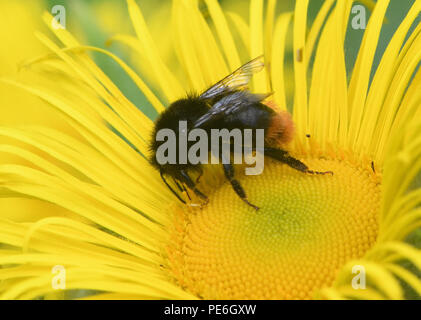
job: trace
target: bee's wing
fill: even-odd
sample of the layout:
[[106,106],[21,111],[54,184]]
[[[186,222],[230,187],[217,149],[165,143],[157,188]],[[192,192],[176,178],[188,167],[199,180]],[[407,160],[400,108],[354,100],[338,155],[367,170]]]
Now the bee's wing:
[[194,127],[198,127],[210,120],[226,115],[234,113],[241,108],[262,100],[271,94],[255,94],[245,91],[235,91],[237,90],[245,88],[248,84],[253,74],[262,70],[264,66],[263,60],[263,56],[259,56],[245,64],[201,94],[198,98],[203,99],[211,99],[223,94],[227,94],[212,105],[208,112],[201,117],[195,122]]
[[262,101],[271,94],[253,94],[247,91],[236,91],[230,94],[229,94],[222,98],[218,101],[210,108],[208,112],[199,118],[194,124],[195,128],[199,127],[203,124],[210,120],[216,119],[236,112],[243,107],[247,107],[251,104]]
[[252,75],[262,70],[264,66],[263,55],[256,58],[243,65],[232,73],[215,84],[208,89],[199,96],[199,98],[204,99],[210,99],[224,92],[229,91],[233,91],[247,86],[249,82]]

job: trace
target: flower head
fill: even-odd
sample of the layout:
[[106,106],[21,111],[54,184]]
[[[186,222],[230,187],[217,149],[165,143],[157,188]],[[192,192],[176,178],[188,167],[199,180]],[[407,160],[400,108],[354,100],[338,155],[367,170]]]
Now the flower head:
[[[53,30],[62,47],[39,32],[37,37],[52,53],[27,62],[28,71],[38,75],[37,81],[26,82],[7,78],[2,81],[38,96],[60,112],[77,133],[77,138],[48,127],[0,127],[0,134],[16,141],[1,145],[1,152],[22,157],[28,164],[7,163],[0,166],[1,195],[41,199],[74,213],[70,217],[52,216],[27,224],[0,218],[1,298],[35,298],[57,292],[51,285],[51,268],[64,265],[66,290],[79,289],[93,290],[92,298],[245,299],[376,298],[400,299],[405,297],[402,281],[410,285],[419,295],[421,284],[415,269],[421,267],[421,252],[404,240],[421,225],[420,205],[421,191],[413,182],[421,167],[420,73],[416,71],[421,58],[421,26],[408,33],[421,9],[421,1],[415,1],[391,39],[372,78],[372,65],[389,1],[378,1],[373,10],[351,76],[346,73],[344,42],[352,1],[324,1],[307,34],[307,13],[309,1],[297,0],[294,13],[283,13],[275,17],[276,1],[268,0],[265,13],[263,0],[251,0],[249,24],[237,14],[223,11],[216,0],[206,0],[208,20],[193,1],[173,0],[171,29],[174,51],[182,72],[175,72],[164,61],[135,0],[128,0],[128,9],[137,37],[119,35],[112,40],[130,45],[149,68],[148,79],[155,84],[153,88],[127,64],[109,51],[82,45],[65,29]],[[293,72],[294,86],[292,114],[295,125],[295,136],[287,151],[316,170],[333,171],[334,175],[317,176],[307,175],[268,159],[263,174],[254,177],[238,175],[250,198],[262,208],[258,213],[237,198],[216,167],[207,167],[199,186],[209,194],[210,202],[202,208],[183,206],[165,186],[148,162],[148,141],[154,122],[134,105],[90,58],[87,51],[103,53],[123,68],[157,111],[162,112],[166,104],[184,96],[187,91],[201,92],[249,59],[264,53],[266,69],[253,78],[253,92],[274,92],[273,101],[286,112],[289,88],[284,76],[287,33],[291,28],[293,33]],[[355,288],[356,269],[367,276],[367,287],[361,291]],[[52,16],[45,14],[44,19],[49,25]],[[247,54],[240,54],[239,47],[247,48]]]

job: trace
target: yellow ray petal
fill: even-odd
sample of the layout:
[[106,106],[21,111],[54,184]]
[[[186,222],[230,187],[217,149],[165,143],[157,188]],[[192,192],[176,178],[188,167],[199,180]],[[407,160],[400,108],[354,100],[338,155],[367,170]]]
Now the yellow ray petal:
[[[190,38],[190,44],[199,63],[199,69],[195,71],[203,74],[206,87],[210,86],[224,77],[225,77],[228,72],[224,59],[217,43],[208,25],[203,16],[194,2],[187,0],[182,0],[180,4],[180,8],[183,12],[188,14],[190,18],[187,23],[184,21],[179,23],[183,24],[185,29],[184,36]],[[196,87],[195,89],[200,92],[204,90],[205,88]],[[190,64],[188,60],[184,61],[185,65]]]
[[298,0],[296,3],[294,17],[294,32],[293,39],[294,61],[295,90],[294,101],[293,117],[299,134],[304,134],[308,132],[307,90],[307,83],[306,66],[303,60],[305,54],[305,49],[307,21],[307,10],[309,2],[308,0]]
[[355,147],[355,143],[358,135],[361,124],[361,120],[363,116],[369,81],[371,71],[371,67],[377,47],[379,36],[387,8],[389,4],[389,0],[384,0],[378,2],[371,16],[361,44],[360,50],[353,70],[349,88],[350,123],[349,130],[349,143],[351,147]]
[[140,9],[137,5],[134,0],[127,0],[130,17],[139,40],[142,46],[150,64],[155,73],[156,77],[159,81],[161,89],[166,95],[167,99],[170,101],[176,100],[184,95],[184,91],[175,77],[161,59],[159,52],[150,34]]
[[[378,137],[374,136],[374,131],[377,124],[377,118],[380,113],[385,97],[388,91],[391,80],[396,71],[397,67],[395,61],[407,33],[415,18],[419,13],[421,9],[421,2],[417,0],[411,8],[405,18],[400,24],[398,28],[395,32],[384,53],[372,81],[365,105],[365,114],[360,125],[361,129],[359,139],[355,146],[360,150],[372,150],[378,144]],[[378,159],[382,161],[383,159],[379,157]]]
[[272,46],[274,34],[273,35],[275,19],[276,4],[276,0],[270,0],[267,2],[264,26],[264,53],[267,61],[266,66],[266,73],[268,77],[267,81],[268,85],[268,89],[271,93],[273,91],[271,82],[272,78],[271,79],[272,59]]
[[[108,145],[108,154],[105,149],[102,149],[108,157],[113,158],[110,152],[114,153],[114,160],[116,151],[119,150],[120,154],[125,154],[125,157],[118,157],[119,159],[116,163],[121,162],[121,166],[130,171],[133,175],[138,169],[138,165],[140,156],[127,144],[122,141],[122,139],[115,135],[99,118],[95,113],[91,112],[87,109],[82,110],[81,106],[73,105],[68,101],[64,101],[62,97],[59,98],[45,89],[40,90],[40,89],[29,87],[11,80],[1,80],[26,90],[39,97],[45,100],[58,109],[68,115],[70,119],[75,121],[75,123],[70,122],[70,124],[74,126],[78,124],[88,132],[90,132]],[[147,148],[146,144],[143,141],[142,145],[137,145],[138,148],[143,150]],[[129,167],[123,163],[132,161],[132,169],[128,169]],[[100,147],[101,143],[95,146]],[[114,149],[110,149],[110,144]],[[83,111],[86,114],[82,114]]]
[[227,12],[227,15],[230,19],[231,20],[243,43],[243,44],[247,50],[247,56],[248,58],[251,51],[250,50],[250,36],[249,38],[250,32],[249,27],[245,21],[241,16],[236,13],[232,12]]
[[[335,82],[335,90],[331,90],[331,104],[328,136],[328,140],[332,143],[336,143],[340,146],[344,146],[347,137],[348,129],[348,119],[347,88],[347,79],[345,62],[344,43],[344,31],[337,27],[334,34],[335,40],[332,42],[335,44],[331,56],[332,60],[331,62],[333,70],[333,81],[332,86]],[[349,14],[349,6],[346,6],[346,1],[338,1],[334,10],[334,16],[336,20],[335,25],[341,25],[342,21],[346,20]]]
[[217,33],[223,47],[225,56],[227,58],[231,70],[235,70],[241,64],[239,56],[232,36],[223,12],[220,6],[216,0],[205,0],[206,4],[208,8],[213,21],[216,28]]
[[335,0],[325,0],[322,6],[319,10],[315,19],[312,24],[311,28],[308,34],[306,42],[306,48],[304,52],[304,59],[307,66],[308,66],[311,57],[313,53],[313,51],[316,41],[320,34],[320,31],[333,4]]
[[[0,151],[16,154],[32,162],[38,167],[53,175],[71,183],[83,182],[71,174],[78,175],[81,180],[91,179],[94,183],[99,185],[104,188],[102,191],[115,199],[131,206],[142,212],[148,216],[148,212],[153,212],[153,217],[148,218],[164,222],[165,220],[160,219],[159,207],[152,211],[145,204],[154,200],[159,199],[160,195],[154,192],[154,188],[150,189],[151,193],[147,192],[148,188],[146,183],[141,186],[138,185],[136,180],[130,180],[129,176],[124,182],[125,187],[122,182],[117,181],[122,178],[117,167],[109,167],[103,159],[99,158],[91,162],[90,157],[84,159],[58,143],[54,144],[46,139],[42,139],[34,133],[27,139],[20,133],[9,132],[9,136],[19,138],[24,141],[38,147],[43,151],[49,153],[53,156],[79,171],[84,175],[76,174],[69,170],[72,174],[68,172],[32,153],[26,151],[22,148],[4,145],[0,147]],[[140,195],[133,190],[143,189],[145,191]],[[96,166],[100,170],[91,170]]]
[[364,267],[368,283],[368,285],[373,285],[377,290],[383,294],[389,299],[403,299],[403,293],[402,289],[397,280],[388,270],[378,263],[372,261],[366,260],[361,261],[354,261],[350,262],[343,267],[340,272],[336,281],[335,287],[347,286],[349,289],[353,289],[351,286],[352,282],[351,279],[356,275],[351,272],[354,265],[359,265]]
[[392,272],[397,276],[403,280],[415,290],[420,297],[421,295],[421,282],[419,278],[415,275],[402,267],[392,264],[387,264],[386,267],[388,269]]
[[[43,173],[37,170],[15,165],[1,165],[0,170],[1,178],[13,177],[13,182],[7,182],[6,187],[10,190],[25,194],[57,204],[84,217],[120,234],[124,237],[143,244],[153,250],[156,248],[151,245],[159,234],[165,239],[165,234],[161,228],[156,224],[147,220],[143,220],[137,212],[110,198],[103,192],[100,189],[86,183],[80,182],[74,185],[69,185],[68,181],[64,182],[57,178]],[[139,228],[143,229],[142,234],[149,234],[149,237],[142,237],[139,233]],[[33,183],[36,181],[42,181],[43,185],[37,185]],[[17,184],[18,181],[25,182]],[[141,219],[143,222],[139,223]]]
[[291,13],[286,13],[279,16],[275,26],[272,55],[271,61],[272,65],[271,66],[272,88],[274,92],[274,97],[275,101],[282,111],[287,109],[286,96],[286,91],[284,73],[285,72],[284,67],[285,63],[284,59],[285,55],[285,44],[288,27],[290,23],[292,15]]
[[[251,0],[250,3],[250,58],[252,59],[261,55],[264,53],[263,32],[263,0]],[[264,93],[268,92],[270,89],[267,82],[266,70],[263,70],[257,74],[253,78],[253,88],[255,92]]]
[[188,76],[190,80],[190,87],[194,90],[199,92],[205,89],[207,85],[205,79],[200,71],[201,69],[200,64],[193,47],[191,45],[191,41],[193,41],[190,36],[190,31],[185,23],[185,19],[183,7],[182,0],[173,1],[173,30],[175,38],[175,43],[177,43],[176,49],[180,60],[183,64],[187,72]]
[[[79,64],[68,55],[58,48],[53,42],[43,35],[39,33],[36,33],[37,37],[50,49],[68,64],[81,78],[84,81],[96,91],[119,115],[125,121],[134,128],[137,128],[145,126],[145,122],[150,123],[151,121],[144,114],[139,112],[137,108],[125,97],[117,87],[93,61],[85,54],[79,55]],[[75,47],[80,45],[65,29],[53,29],[53,31],[62,42],[69,47]],[[49,14],[45,12],[44,17],[45,22],[50,25],[51,18]]]
[[73,48],[68,48],[65,50],[76,50],[81,49],[94,51],[102,53],[108,56],[118,63],[122,68],[131,78],[153,106],[158,112],[162,112],[165,108],[159,100],[153,93],[149,88],[143,81],[128,65],[115,55],[112,53],[103,49],[90,46],[81,46]]
[[403,97],[408,85],[411,81],[414,72],[416,71],[421,60],[421,34],[419,34],[411,47],[403,59],[394,76],[384,103],[383,108],[378,120],[378,124],[374,135],[379,138],[372,142],[376,152],[380,157],[383,159],[387,141],[389,141],[389,132],[395,118],[396,113],[400,106]]

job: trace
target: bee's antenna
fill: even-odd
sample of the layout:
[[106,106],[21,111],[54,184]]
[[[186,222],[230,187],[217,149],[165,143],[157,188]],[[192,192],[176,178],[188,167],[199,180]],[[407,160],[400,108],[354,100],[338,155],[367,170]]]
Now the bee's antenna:
[[162,170],[160,170],[160,174],[161,178],[166,185],[175,196],[184,204],[186,204],[186,200],[185,202],[173,189],[167,182],[165,178],[164,177]]

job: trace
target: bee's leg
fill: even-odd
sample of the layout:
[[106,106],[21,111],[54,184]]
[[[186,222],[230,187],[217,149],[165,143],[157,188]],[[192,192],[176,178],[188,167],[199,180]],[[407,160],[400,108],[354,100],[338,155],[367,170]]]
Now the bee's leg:
[[265,147],[264,150],[265,156],[268,156],[274,159],[284,163],[291,167],[292,168],[305,173],[312,174],[329,174],[333,175],[333,171],[326,171],[324,172],[309,170],[308,166],[299,160],[289,155],[288,152],[283,150],[269,147]]
[[189,188],[198,196],[203,199],[207,201],[208,199],[209,198],[205,195],[199,190],[197,188],[195,183],[190,177],[184,170],[180,170],[179,172],[180,176],[180,180],[184,182],[187,186]]
[[192,200],[190,196],[187,188],[183,185],[183,189],[186,193],[188,198],[189,198],[190,202]]
[[180,191],[181,192],[186,192],[186,194],[190,201],[191,199],[191,198],[188,192],[188,191],[184,185],[185,184],[181,184],[181,186],[177,181],[176,179],[173,179],[174,182]]
[[248,201],[245,191],[238,181],[234,177],[234,168],[232,164],[230,163],[227,164],[223,163],[224,172],[227,179],[228,179],[237,195],[247,204],[252,207],[256,210],[259,210],[259,208]]
[[196,179],[196,184],[198,184],[200,180],[201,176],[202,178],[203,172],[203,170],[200,166],[199,168],[199,174],[197,178]]
[[177,187],[180,192],[183,192],[184,190],[182,187],[174,177],[173,180],[173,181]]
[[186,204],[186,200],[185,202],[172,188],[168,183],[164,177],[162,170],[161,169],[160,174],[161,178],[166,185],[173,194],[184,204]]

